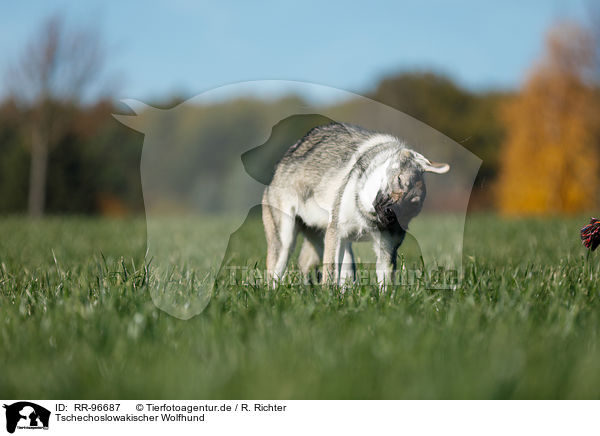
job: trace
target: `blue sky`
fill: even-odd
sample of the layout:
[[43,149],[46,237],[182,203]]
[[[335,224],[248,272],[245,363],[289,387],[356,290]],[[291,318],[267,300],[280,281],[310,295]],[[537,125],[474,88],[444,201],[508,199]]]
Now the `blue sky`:
[[[583,0],[509,0],[501,1],[451,0],[342,2],[306,0],[294,3],[282,1],[209,2],[184,0],[144,2],[130,1],[113,1],[39,0],[35,1],[3,3],[0,21],[0,74],[15,59],[44,17],[57,12],[65,15],[67,23],[96,27],[100,30],[108,48],[107,71],[118,78],[117,97],[147,100],[166,98],[173,93],[189,97],[218,86],[241,81],[271,79],[309,81],[363,94],[372,89],[381,77],[403,70],[427,69],[443,72],[470,89],[479,90],[495,88],[509,89],[518,87],[531,64],[541,51],[545,32],[552,23],[564,18],[585,19],[589,4]],[[0,96],[6,91],[2,80]]]

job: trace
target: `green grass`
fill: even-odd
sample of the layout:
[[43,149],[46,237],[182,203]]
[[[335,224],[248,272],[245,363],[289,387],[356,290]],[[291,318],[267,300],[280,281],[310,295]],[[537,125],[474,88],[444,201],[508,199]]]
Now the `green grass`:
[[[0,397],[10,398],[206,398],[600,398],[600,307],[598,255],[594,253],[587,262],[577,234],[583,219],[502,220],[489,214],[469,217],[465,233],[464,280],[458,290],[430,290],[418,283],[381,295],[371,287],[355,287],[343,295],[331,288],[281,286],[274,290],[258,287],[220,285],[202,314],[184,322],[157,309],[151,299],[144,259],[146,241],[144,221],[71,218],[51,218],[35,222],[15,217],[0,219]],[[262,267],[265,247],[260,224],[252,218],[241,232],[241,242],[231,241],[229,263]],[[190,252],[206,249],[211,241],[198,244],[183,235]],[[415,242],[409,240],[404,247],[408,257],[414,256]],[[216,219],[209,224],[218,230],[221,220]]]

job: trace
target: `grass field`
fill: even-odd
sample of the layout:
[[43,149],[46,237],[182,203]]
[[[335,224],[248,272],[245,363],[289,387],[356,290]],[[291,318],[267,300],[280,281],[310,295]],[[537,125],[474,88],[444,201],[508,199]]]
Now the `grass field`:
[[[489,215],[469,216],[465,232],[464,279],[459,290],[428,290],[418,284],[381,295],[372,287],[355,287],[342,296],[335,290],[316,287],[280,287],[272,291],[262,287],[220,286],[202,314],[184,322],[157,309],[149,296],[144,265],[145,223],[142,219],[118,220],[83,218],[50,218],[36,222],[13,217],[0,219],[0,398],[283,398],[600,398],[600,308],[598,252],[587,261],[577,233],[586,218],[505,220]],[[234,254],[251,262],[264,256],[263,234],[259,222],[252,222],[245,231],[245,241]],[[204,240],[198,250],[211,243]]]

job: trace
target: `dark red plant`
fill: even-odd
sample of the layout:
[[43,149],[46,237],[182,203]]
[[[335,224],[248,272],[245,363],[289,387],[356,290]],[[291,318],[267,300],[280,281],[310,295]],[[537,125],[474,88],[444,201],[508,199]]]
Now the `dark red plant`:
[[581,229],[581,238],[582,242],[585,247],[594,251],[600,244],[600,220],[595,218],[591,218],[589,224],[585,226]]

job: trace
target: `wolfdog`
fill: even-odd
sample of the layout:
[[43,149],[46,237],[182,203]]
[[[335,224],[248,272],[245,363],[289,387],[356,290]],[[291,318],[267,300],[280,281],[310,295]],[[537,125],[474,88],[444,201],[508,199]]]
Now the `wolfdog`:
[[351,245],[353,241],[372,240],[376,258],[376,270],[378,283],[385,287],[390,281],[396,266],[397,251],[404,238],[409,221],[421,211],[426,193],[424,172],[443,174],[449,170],[449,164],[433,163],[422,155],[410,149],[398,138],[345,123],[333,123],[315,127],[288,149],[276,168],[270,185],[265,189],[262,202],[262,213],[268,247],[267,258],[267,274],[270,279],[282,279],[299,230],[305,235],[298,262],[301,270],[306,273],[323,262],[323,282],[341,284],[355,277],[355,264]]

